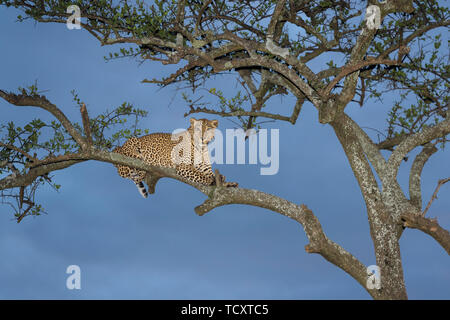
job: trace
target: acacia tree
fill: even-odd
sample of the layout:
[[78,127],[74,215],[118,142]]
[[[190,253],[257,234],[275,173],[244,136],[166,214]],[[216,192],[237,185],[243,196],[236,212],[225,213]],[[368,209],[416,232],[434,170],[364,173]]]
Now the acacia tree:
[[[50,173],[89,160],[93,160],[125,165],[147,171],[146,179],[150,193],[154,193],[157,181],[164,176],[192,185],[209,198],[194,210],[200,216],[217,207],[229,204],[243,204],[266,208],[291,218],[301,224],[309,240],[304,249],[309,253],[316,253],[346,272],[362,285],[374,299],[407,299],[399,244],[404,228],[415,228],[429,234],[450,254],[450,234],[433,219],[426,218],[425,214],[440,188],[449,178],[440,180],[433,196],[426,208],[422,208],[421,173],[426,163],[446,142],[450,129],[448,52],[442,49],[442,33],[449,30],[449,10],[434,0],[339,1],[321,0],[283,0],[255,1],[189,0],[155,1],[150,4],[143,1],[0,1],[0,5],[13,6],[24,11],[19,20],[33,19],[39,22],[66,23],[73,15],[68,6],[77,5],[81,14],[81,26],[102,44],[122,46],[110,58],[129,56],[178,66],[176,72],[164,78],[142,81],[163,86],[186,82],[192,90],[192,96],[184,95],[189,108],[186,114],[203,113],[235,118],[244,129],[260,128],[259,119],[270,119],[295,124],[304,104],[317,109],[319,123],[331,125],[344,151],[364,198],[377,265],[380,269],[380,286],[367,286],[368,274],[366,267],[349,252],[326,236],[316,216],[305,204],[299,205],[257,190],[199,185],[180,178],[172,169],[150,166],[143,161],[110,152],[120,139],[143,133],[136,125],[146,112],[125,103],[116,109],[90,118],[85,106],[74,92],[74,98],[80,106],[81,124],[69,120],[59,108],[39,93],[36,85],[13,92],[0,91],[0,96],[14,106],[34,106],[51,113],[56,119],[51,123],[35,119],[21,129],[11,122],[2,124],[0,146],[0,186],[2,200],[13,205],[18,223],[26,216],[40,213],[42,209],[35,199],[36,188],[47,182],[58,188],[52,181]],[[388,115],[384,141],[374,141],[346,112],[346,107],[355,102],[361,106],[381,99],[389,91],[397,92],[398,98]],[[243,89],[230,99],[213,87],[208,92],[219,99],[217,104],[208,106],[195,99],[196,88],[207,86],[209,80],[225,72],[235,72]],[[412,162],[408,190],[403,190],[396,179],[399,169],[407,155],[418,148],[419,152]],[[296,101],[287,114],[270,111],[268,100],[279,95],[292,95]],[[133,126],[126,127],[124,120],[127,116],[135,119]],[[51,132],[43,139],[41,134],[45,129]],[[345,62],[338,65],[332,59]]]

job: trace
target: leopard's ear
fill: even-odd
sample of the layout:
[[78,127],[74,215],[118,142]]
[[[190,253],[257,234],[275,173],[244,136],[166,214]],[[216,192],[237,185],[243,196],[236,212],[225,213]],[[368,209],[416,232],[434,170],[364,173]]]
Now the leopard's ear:
[[198,119],[193,118],[190,118],[190,124],[193,125],[194,125],[197,120]]
[[218,120],[212,120],[211,123],[216,129],[218,126]]

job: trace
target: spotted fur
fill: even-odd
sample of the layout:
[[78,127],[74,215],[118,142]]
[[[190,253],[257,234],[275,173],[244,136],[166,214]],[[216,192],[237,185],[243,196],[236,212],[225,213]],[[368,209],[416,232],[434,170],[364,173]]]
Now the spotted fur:
[[[178,134],[178,139],[169,133],[154,133],[138,138],[133,137],[126,141],[122,147],[115,148],[113,152],[136,158],[142,159],[151,165],[176,169],[177,174],[191,181],[205,185],[211,185],[215,184],[215,176],[211,166],[207,145],[214,137],[214,132],[218,125],[218,120],[213,120],[203,119],[197,120],[191,117],[190,122],[190,127],[185,131]],[[143,183],[145,178],[146,172],[121,165],[116,165],[118,172],[121,177],[133,180],[144,199],[149,195]],[[181,139],[191,139],[186,141],[185,149],[180,148]],[[230,186],[238,186],[232,182]],[[223,175],[220,180],[224,180]],[[177,155],[178,150],[178,157],[173,155]]]

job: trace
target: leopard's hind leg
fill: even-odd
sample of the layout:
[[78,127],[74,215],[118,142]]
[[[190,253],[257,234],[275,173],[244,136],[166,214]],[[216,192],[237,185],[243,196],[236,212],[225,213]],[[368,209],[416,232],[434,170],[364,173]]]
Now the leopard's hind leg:
[[130,175],[130,179],[135,183],[137,188],[138,188],[139,193],[145,198],[149,197],[148,196],[148,192],[143,182],[143,181],[145,177],[145,171],[141,171],[133,169]]

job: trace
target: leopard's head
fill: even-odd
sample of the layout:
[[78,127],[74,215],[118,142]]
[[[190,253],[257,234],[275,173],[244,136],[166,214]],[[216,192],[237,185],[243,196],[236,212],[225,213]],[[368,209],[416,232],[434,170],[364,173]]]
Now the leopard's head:
[[188,129],[191,133],[192,136],[197,135],[202,138],[202,143],[206,145],[207,144],[214,138],[215,130],[218,126],[218,120],[200,119],[191,118],[190,121],[190,126]]

